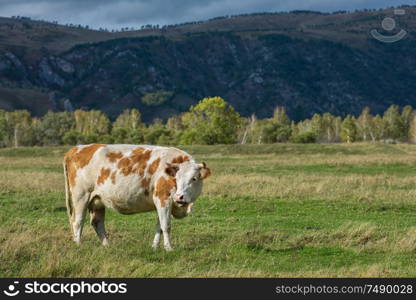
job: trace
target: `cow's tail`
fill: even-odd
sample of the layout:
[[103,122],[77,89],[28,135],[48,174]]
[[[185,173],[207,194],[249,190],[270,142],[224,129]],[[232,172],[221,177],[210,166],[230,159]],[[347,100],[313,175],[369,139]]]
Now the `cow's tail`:
[[70,189],[69,184],[68,172],[67,170],[68,166],[67,161],[68,160],[64,159],[63,166],[64,170],[65,184],[65,192],[67,212],[71,226],[72,228],[72,219],[73,209]]

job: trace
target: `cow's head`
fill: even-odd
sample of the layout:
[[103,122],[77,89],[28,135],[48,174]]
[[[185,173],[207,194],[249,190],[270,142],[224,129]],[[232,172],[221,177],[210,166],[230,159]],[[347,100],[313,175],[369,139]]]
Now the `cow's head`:
[[170,176],[174,177],[176,180],[176,192],[173,196],[173,199],[177,205],[182,206],[187,206],[195,201],[200,194],[202,190],[202,184],[203,180],[210,176],[211,172],[209,168],[207,168],[205,163],[198,164],[192,161],[186,161],[179,164],[168,164],[165,171]]

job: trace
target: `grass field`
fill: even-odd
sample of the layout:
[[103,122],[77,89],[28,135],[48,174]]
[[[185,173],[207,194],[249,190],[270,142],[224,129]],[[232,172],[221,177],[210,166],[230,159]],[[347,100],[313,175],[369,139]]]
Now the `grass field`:
[[110,237],[110,247],[106,248],[101,246],[91,226],[86,224],[81,245],[77,246],[71,240],[64,199],[64,185],[61,160],[66,148],[25,148],[0,150],[0,277],[22,276],[37,277],[308,277],[416,277],[416,146],[408,145],[359,144],[349,145],[300,145],[284,144],[258,146],[196,146],[183,148],[200,160],[206,161],[214,173],[205,183],[203,195],[197,201],[192,215],[182,220],[173,220],[172,237],[174,252],[154,251],[149,247],[153,238],[156,216],[155,212],[127,216],[108,211],[106,222]]

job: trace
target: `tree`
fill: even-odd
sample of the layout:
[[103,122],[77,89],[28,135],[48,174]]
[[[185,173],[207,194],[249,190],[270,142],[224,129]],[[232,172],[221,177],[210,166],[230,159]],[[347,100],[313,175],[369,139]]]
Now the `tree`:
[[185,144],[228,144],[236,142],[237,136],[237,130],[241,123],[241,118],[231,105],[219,97],[213,97],[211,98],[206,98],[199,102],[197,105],[190,108],[190,112],[183,114],[182,121],[185,129],[181,137],[181,142]]
[[116,120],[113,124],[113,128],[124,128],[128,130],[135,130],[143,126],[143,124],[141,121],[141,116],[140,112],[136,109],[127,109],[123,111],[123,113],[118,116]]
[[414,119],[414,112],[413,108],[409,105],[408,105],[403,108],[401,115],[403,131],[403,139],[406,141],[408,141],[410,137],[410,131],[411,125]]
[[4,147],[7,146],[8,142],[8,138],[7,125],[6,113],[4,110],[0,110],[0,147]]
[[369,133],[371,137],[373,142],[381,140],[385,138],[386,138],[387,126],[386,122],[380,115],[376,115],[376,116],[372,118],[369,129]]
[[148,93],[142,97],[142,103],[148,106],[157,106],[162,104],[165,102],[166,102],[171,99],[174,93],[171,91],[165,91],[161,90],[163,91],[152,92],[154,93]]
[[339,133],[337,129],[337,121],[336,117],[335,117],[329,113],[324,113],[322,116],[321,122],[322,130],[322,135],[321,139],[327,142],[332,142],[336,141],[339,135]]
[[31,146],[36,144],[36,136],[34,123],[38,123],[36,119],[32,119],[30,112],[26,110],[17,110],[12,112],[8,112],[5,114],[6,124],[6,134],[7,146],[12,146],[16,147],[23,146]]
[[354,118],[350,115],[347,115],[347,116],[344,120],[341,125],[341,137],[344,142],[351,143],[355,141],[356,141],[358,134],[357,129]]
[[100,111],[96,110],[86,111],[80,110],[76,110],[74,113],[76,125],[76,129],[80,134],[86,138],[87,142],[96,142],[99,136],[105,135],[109,133],[110,125],[110,121],[106,115]]
[[243,126],[240,128],[242,129],[239,136],[239,140],[240,144],[245,144],[250,141],[253,143],[253,135],[255,131],[256,126],[257,118],[253,113],[250,118],[245,118],[242,122]]
[[275,124],[274,124],[272,119],[264,119],[256,123],[256,129],[258,138],[258,142],[259,144],[266,143],[273,143],[277,142],[277,129]]
[[144,142],[150,144],[162,144],[166,145],[171,144],[172,136],[173,135],[171,130],[170,130],[164,125],[160,122],[155,122],[154,124],[148,127],[144,136]]
[[292,137],[291,140],[294,143],[315,143],[317,140],[317,135],[315,132],[311,131],[306,131]]
[[71,130],[67,132],[66,132],[62,138],[62,142],[66,145],[74,145],[79,144],[83,142],[81,134],[77,131],[75,130]]
[[358,118],[356,123],[358,131],[359,137],[360,135],[361,140],[366,141],[370,138],[370,129],[372,118],[373,118],[368,107],[365,107],[362,112]]
[[123,113],[118,116],[116,120],[113,124],[111,135],[115,143],[130,143],[134,144],[138,143],[142,143],[144,139],[144,125],[141,121],[141,116],[140,112],[136,109],[130,110],[124,110]]
[[416,144],[416,115],[413,115],[412,121],[410,122],[409,135],[409,141],[414,144],[415,142]]
[[319,114],[314,114],[310,122],[311,130],[313,132],[314,132],[318,140],[322,140],[326,134],[322,116]]
[[268,119],[258,120],[254,115],[249,119],[245,119],[245,125],[243,120],[242,124],[244,124],[241,129],[240,134],[240,139],[243,144],[248,141],[252,143],[258,143],[256,144],[266,143],[287,142],[292,134],[292,125],[290,120],[287,115],[284,107],[277,107],[272,118]]
[[334,122],[334,135],[335,133],[334,141],[337,142],[341,141],[341,137],[340,135],[342,122],[342,118],[338,116],[339,117],[334,117],[333,124]]
[[127,129],[123,127],[114,127],[112,130],[111,134],[116,144],[117,143],[127,143],[129,133]]
[[276,140],[273,142],[287,142],[289,139],[291,135],[292,131],[291,125],[291,121],[286,113],[286,111],[284,107],[277,107],[274,113],[274,115],[271,121],[272,121],[272,125],[274,126],[275,135],[274,139]]
[[388,138],[395,139],[395,140],[404,137],[403,127],[403,123],[399,108],[397,105],[391,105],[385,112],[383,116],[383,120],[385,121],[386,125],[386,134]]
[[71,131],[71,130],[75,129],[75,119],[73,114],[68,112],[57,112],[57,113],[49,111],[41,120],[40,124],[38,128],[38,136],[39,142],[43,145],[59,145],[63,143],[63,138],[66,133]]

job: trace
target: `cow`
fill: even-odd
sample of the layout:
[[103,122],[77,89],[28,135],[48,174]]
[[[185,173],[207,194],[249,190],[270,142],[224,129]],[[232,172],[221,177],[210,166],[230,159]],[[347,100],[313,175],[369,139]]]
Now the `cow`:
[[187,153],[177,148],[145,145],[132,145],[116,144],[112,145],[98,144],[76,146],[70,149],[64,157],[64,166],[66,201],[67,210],[74,241],[78,244],[80,243],[86,211],[89,211],[91,224],[95,230],[98,237],[103,245],[108,245],[108,236],[104,227],[105,212],[106,208],[112,209],[122,214],[132,214],[157,210],[158,217],[155,236],[152,245],[155,250],[158,246],[163,232],[164,247],[167,251],[172,250],[169,236],[171,225],[171,215],[178,219],[186,217],[191,211],[193,204],[202,191],[203,180],[210,176],[211,172],[205,163],[198,163]]

